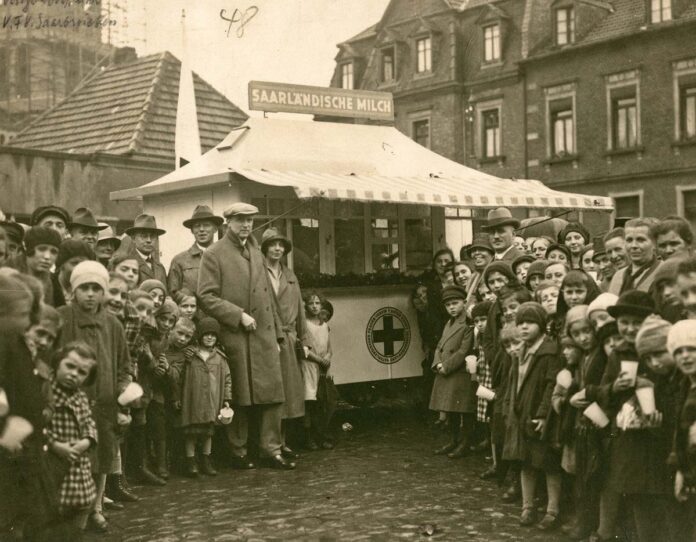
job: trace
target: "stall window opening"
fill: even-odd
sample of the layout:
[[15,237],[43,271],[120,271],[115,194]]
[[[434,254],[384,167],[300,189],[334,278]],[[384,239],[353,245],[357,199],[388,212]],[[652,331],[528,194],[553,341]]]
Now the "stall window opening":
[[334,225],[335,249],[335,271],[337,275],[348,274],[361,274],[365,273],[365,246],[364,223],[363,218],[351,219],[334,218]]
[[432,229],[430,215],[418,218],[406,218],[404,221],[405,245],[405,262],[407,271],[425,271],[430,267],[433,252]]
[[371,220],[372,242],[372,264],[375,271],[380,270],[399,269],[399,225],[398,218],[374,218]]
[[302,274],[315,274],[320,272],[319,233],[319,220],[311,218],[297,218],[291,220],[291,227],[293,246],[292,258],[294,272]]

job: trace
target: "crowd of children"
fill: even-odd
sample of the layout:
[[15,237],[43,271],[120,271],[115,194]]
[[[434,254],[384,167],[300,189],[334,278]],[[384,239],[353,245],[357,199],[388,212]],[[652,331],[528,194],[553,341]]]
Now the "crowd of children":
[[[521,502],[520,525],[547,531],[560,528],[573,540],[696,541],[696,259],[690,253],[692,237],[686,221],[672,217],[663,221],[636,220],[589,243],[589,234],[581,224],[569,224],[555,240],[544,237],[530,238],[514,261],[494,260],[496,252],[484,235],[462,250],[461,258],[474,261],[472,254],[488,250],[488,260],[478,264],[478,276],[462,278],[451,251],[436,255],[434,280],[418,286],[413,297],[433,379],[429,408],[441,414],[436,424],[448,426],[448,439],[433,452],[458,459],[482,449],[490,451],[491,465],[480,477],[500,484],[503,502]],[[660,254],[658,241],[665,232],[682,241],[681,250]],[[435,340],[431,335],[436,314],[443,323]],[[647,252],[653,256],[635,264]],[[610,262],[606,246],[613,245]],[[621,285],[615,293],[609,284]],[[470,280],[481,280],[473,289]]]
[[[140,499],[129,483],[165,485],[172,472],[188,477],[215,476],[219,467],[229,464],[228,431],[236,406],[228,357],[221,342],[221,325],[198,309],[196,296],[187,288],[179,288],[172,299],[164,282],[156,278],[143,279],[139,263],[132,254],[115,252],[104,267],[88,244],[76,236],[62,241],[55,231],[39,226],[28,230],[29,245],[17,250],[30,262],[47,245],[51,247],[45,269],[57,268],[43,280],[2,260],[0,267],[0,496],[0,540],[79,540],[86,527],[101,533],[108,529],[107,511]],[[326,396],[333,386],[330,374],[331,350],[328,321],[332,314],[331,304],[315,291],[304,296],[307,326],[297,368],[303,388],[298,401],[305,403],[307,415],[293,435],[299,440],[306,425],[306,445],[309,450],[334,447],[330,421],[334,406]],[[44,287],[49,282],[62,294],[58,308],[53,307]],[[0,245],[7,240],[0,226]]]

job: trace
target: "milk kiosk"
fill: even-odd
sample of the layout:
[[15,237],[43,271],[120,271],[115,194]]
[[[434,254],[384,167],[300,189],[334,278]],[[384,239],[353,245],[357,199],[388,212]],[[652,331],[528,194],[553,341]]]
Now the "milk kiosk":
[[[297,273],[302,289],[319,288],[333,304],[334,315],[330,323],[334,358],[331,371],[342,395],[357,404],[373,401],[386,387],[421,376],[424,353],[410,296],[418,276],[430,267],[433,252],[448,245],[448,235],[461,236],[460,222],[450,221],[450,216],[464,216],[472,210],[504,206],[545,212],[549,210],[612,211],[611,199],[553,191],[537,181],[500,179],[449,160],[416,143],[391,126],[262,118],[250,118],[244,125],[232,131],[218,146],[181,168],[142,187],[111,193],[112,200],[142,199],[144,211],[153,215],[168,233],[160,239],[161,258],[166,267],[173,256],[191,245],[192,238],[182,224],[197,204],[207,204],[219,215],[233,202],[244,201],[256,205],[261,212],[255,225],[257,240],[270,223],[292,240],[294,246],[287,263]],[[250,83],[250,108],[271,111],[309,112],[333,116],[351,116],[393,119],[393,106],[390,94],[265,83]]]

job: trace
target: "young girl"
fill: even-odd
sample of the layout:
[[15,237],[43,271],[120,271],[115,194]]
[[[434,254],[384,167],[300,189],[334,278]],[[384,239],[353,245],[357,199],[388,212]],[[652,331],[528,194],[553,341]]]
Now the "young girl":
[[540,260],[536,260],[532,262],[527,270],[527,274],[525,282],[525,285],[530,292],[534,294],[539,284],[545,279],[545,270],[549,263],[547,260],[542,259]]
[[127,283],[130,290],[136,289],[139,281],[139,263],[135,258],[122,254],[112,257],[109,269],[115,274],[122,277]]
[[544,276],[545,280],[554,282],[559,288],[561,287],[563,280],[570,270],[567,264],[564,262],[549,260],[549,265],[545,268],[544,272]]
[[552,239],[545,236],[537,237],[532,244],[532,253],[537,260],[542,260],[546,259],[546,253],[549,247],[554,243]]
[[69,470],[60,487],[60,506],[62,515],[80,529],[84,529],[91,508],[96,497],[96,487],[91,474],[90,460],[87,452],[97,446],[97,428],[91,412],[88,397],[81,387],[91,385],[95,380],[97,367],[96,352],[84,342],[78,341],[67,344],[56,352],[53,359],[54,377],[52,381],[53,414],[48,431],[49,447],[55,455],[70,464]]
[[324,317],[324,309],[327,305],[326,300],[317,292],[309,292],[305,297],[306,324],[307,328],[306,345],[306,358],[302,360],[301,366],[305,389],[305,414],[306,448],[310,450],[317,450],[320,446],[325,449],[331,449],[334,445],[328,434],[329,425],[334,405],[327,404],[317,394],[320,376],[327,376],[331,365],[332,353],[330,338],[330,329]]
[[144,281],[139,288],[149,293],[153,300],[154,300],[155,310],[158,310],[162,305],[165,299],[166,293],[166,288],[163,283],[155,279],[149,279]]
[[536,523],[536,511],[534,504],[537,480],[540,472],[545,473],[548,498],[546,514],[538,526],[543,531],[557,526],[561,490],[560,457],[548,444],[544,429],[551,402],[551,396],[559,368],[559,358],[556,345],[545,336],[547,313],[537,302],[527,302],[520,307],[516,316],[516,323],[523,345],[517,364],[513,365],[510,376],[509,405],[504,453],[504,459],[520,461],[522,465],[521,478],[523,508],[519,523],[525,527]]
[[560,291],[557,303],[557,315],[559,319],[563,319],[569,310],[573,307],[581,305],[589,305],[600,293],[599,289],[596,283],[585,271],[579,270],[571,270],[564,278],[560,286]]
[[451,432],[450,442],[434,451],[436,455],[447,454],[451,458],[463,457],[467,452],[476,409],[476,387],[472,380],[472,376],[467,370],[465,358],[473,350],[473,334],[466,322],[465,306],[466,300],[466,289],[456,285],[443,288],[442,300],[450,318],[444,329],[433,359],[432,368],[436,375],[430,402],[430,410],[446,412]]
[[512,264],[512,269],[520,284],[525,284],[527,276],[528,270],[532,263],[536,261],[536,260],[532,255],[528,254],[523,254],[515,259]]
[[571,257],[569,263],[573,269],[579,269],[581,262],[581,254],[583,249],[590,241],[590,235],[587,229],[579,222],[570,222],[559,233],[558,238],[558,242],[564,246],[570,251]]
[[77,265],[71,275],[71,285],[73,293],[73,303],[58,310],[65,322],[59,340],[59,347],[77,340],[83,340],[95,350],[98,369],[94,385],[87,387],[87,394],[95,403],[94,415],[99,437],[92,467],[97,479],[97,495],[93,510],[89,517],[92,526],[102,532],[107,530],[108,524],[102,512],[103,498],[107,475],[120,473],[119,443],[116,431],[118,410],[117,397],[131,380],[132,368],[123,327],[117,318],[103,309],[102,305],[109,278],[108,273],[102,265],[93,261],[86,261]]
[[552,263],[563,263],[570,267],[571,255],[569,250],[565,246],[557,244],[552,244],[547,248],[546,255],[545,259]]
[[195,322],[197,319],[197,301],[195,296],[191,291],[186,288],[182,288],[174,294],[174,299],[178,306],[180,316],[193,320]]
[[183,372],[181,390],[181,422],[185,437],[186,470],[187,476],[196,477],[199,473],[196,458],[196,444],[200,445],[202,452],[200,469],[203,474],[214,476],[218,472],[213,468],[210,458],[214,426],[218,421],[218,414],[222,407],[229,407],[232,400],[232,392],[231,377],[226,356],[217,347],[221,327],[215,319],[206,317],[199,322],[197,333],[198,342],[197,346],[187,347],[185,354],[185,367]]
[[466,261],[458,261],[453,264],[453,268],[454,284],[458,285],[464,288],[468,288],[469,281],[474,272],[473,265]]
[[588,310],[588,318],[595,331],[599,330],[602,326],[609,322],[615,320],[608,314],[608,307],[615,305],[618,300],[618,296],[605,292],[597,296],[594,300],[589,303]]

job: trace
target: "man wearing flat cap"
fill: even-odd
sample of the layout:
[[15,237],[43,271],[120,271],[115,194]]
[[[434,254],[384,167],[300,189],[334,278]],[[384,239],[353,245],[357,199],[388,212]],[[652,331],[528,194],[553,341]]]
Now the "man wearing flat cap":
[[253,216],[259,212],[255,206],[240,202],[230,206],[224,213],[228,228],[224,237],[202,254],[197,292],[203,311],[217,320],[221,327],[221,339],[229,358],[232,380],[235,415],[228,429],[228,438],[232,448],[233,465],[237,468],[254,468],[247,456],[250,417],[256,413],[259,421],[259,451],[263,461],[273,468],[290,469],[296,466],[281,456],[281,422],[285,398],[278,345],[285,339],[281,323],[275,308],[272,285],[267,273],[264,258],[252,234]]
[[130,236],[133,241],[129,251],[129,255],[138,261],[139,269],[139,284],[149,279],[154,279],[166,284],[167,280],[166,271],[164,267],[155,257],[157,238],[167,232],[157,227],[156,221],[154,216],[147,214],[142,214],[135,218],[133,226],[127,229],[125,233]]
[[195,241],[191,247],[175,256],[172,260],[168,277],[168,284],[169,294],[173,296],[178,290],[185,288],[192,292],[196,292],[200,265],[203,252],[213,244],[216,231],[225,220],[221,217],[215,215],[209,206],[199,204],[195,209],[191,218],[183,222],[184,226],[192,231]]
[[515,229],[520,226],[520,221],[514,218],[507,208],[501,207],[489,211],[486,224],[481,229],[489,234],[490,242],[494,250],[494,260],[502,260],[511,262],[524,253],[514,246]]
[[52,205],[37,207],[31,215],[30,222],[31,226],[41,226],[53,229],[59,233],[64,240],[68,235],[67,227],[71,222],[71,217],[67,210],[61,207]]

